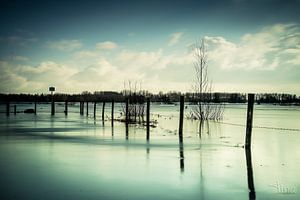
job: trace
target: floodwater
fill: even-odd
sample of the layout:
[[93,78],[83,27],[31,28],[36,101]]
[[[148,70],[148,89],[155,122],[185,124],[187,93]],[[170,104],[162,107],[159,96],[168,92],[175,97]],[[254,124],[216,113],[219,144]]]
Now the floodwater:
[[[178,143],[179,109],[178,105],[169,105],[151,104],[151,118],[158,121],[156,128],[151,128],[150,143],[146,142],[146,131],[145,127],[130,125],[128,140],[126,140],[125,127],[123,123],[115,121],[112,128],[110,118],[110,104],[106,103],[105,118],[104,124],[101,120],[101,103],[97,107],[97,117],[93,118],[93,104],[89,108],[89,115],[79,116],[79,104],[69,106],[69,116],[63,114],[64,105],[56,105],[56,116],[50,116],[50,104],[38,104],[37,115],[20,113],[6,117],[4,112],[5,106],[1,105],[0,122],[0,199],[6,200],[13,199],[53,199],[60,200],[73,199],[128,199],[132,200],[149,199],[177,200],[210,199],[300,199],[300,107],[264,105],[255,105],[252,139],[252,152],[246,156],[244,145],[245,136],[246,104],[228,104],[225,109],[224,118],[221,122],[204,123],[200,138],[198,121],[184,119],[184,146],[180,149]],[[33,104],[17,104],[17,110],[22,111],[27,108],[33,108]],[[121,109],[118,103],[115,109],[115,116],[119,118]],[[184,113],[188,113],[191,106],[188,105]]]

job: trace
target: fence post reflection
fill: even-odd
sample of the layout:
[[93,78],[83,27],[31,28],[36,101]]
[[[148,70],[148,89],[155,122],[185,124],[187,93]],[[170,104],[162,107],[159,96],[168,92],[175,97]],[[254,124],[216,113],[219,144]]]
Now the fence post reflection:
[[184,149],[183,144],[180,144],[180,166],[181,172],[184,172]]
[[252,200],[256,199],[256,195],[255,191],[253,175],[252,161],[251,152],[251,148],[245,148],[246,159],[247,171],[247,177],[249,193],[249,199]]

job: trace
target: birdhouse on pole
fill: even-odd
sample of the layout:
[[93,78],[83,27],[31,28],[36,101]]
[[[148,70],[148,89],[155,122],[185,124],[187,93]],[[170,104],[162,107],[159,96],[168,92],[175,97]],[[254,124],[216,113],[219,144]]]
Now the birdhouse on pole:
[[55,87],[51,86],[50,88],[49,86],[49,90],[51,93],[52,96],[54,91],[55,91]]

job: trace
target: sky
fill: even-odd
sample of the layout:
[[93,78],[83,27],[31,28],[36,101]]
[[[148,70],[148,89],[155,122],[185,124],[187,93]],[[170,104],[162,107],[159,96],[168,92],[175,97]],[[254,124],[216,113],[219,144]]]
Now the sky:
[[63,93],[80,93],[85,90],[90,92],[107,90],[120,91],[127,87],[129,81],[137,84],[143,89],[154,93],[171,91],[192,92],[192,85],[195,78],[193,44],[203,38],[207,48],[209,78],[213,85],[213,92],[221,92],[290,93],[300,95],[300,0],[186,0],[182,1],[176,0],[135,0],[81,1],[53,0],[49,1],[17,0],[0,0],[0,93],[48,93],[49,86],[56,86],[56,92]]

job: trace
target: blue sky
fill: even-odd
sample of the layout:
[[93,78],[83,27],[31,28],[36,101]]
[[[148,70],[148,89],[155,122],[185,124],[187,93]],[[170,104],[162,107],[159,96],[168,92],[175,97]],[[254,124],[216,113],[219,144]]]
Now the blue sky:
[[300,2],[295,0],[264,0],[184,1],[173,0],[157,1],[116,1],[34,1],[2,0],[0,8],[0,93],[46,93],[50,85],[56,86],[58,92],[77,93],[84,91],[115,90],[119,91],[123,89],[123,83],[129,80],[140,83],[142,88],[153,92],[174,90],[183,91],[192,91],[191,87],[194,77],[193,58],[193,52],[190,47],[197,39],[204,38],[208,48],[209,68],[209,74],[214,86],[212,90],[222,92],[280,92],[300,94]]

